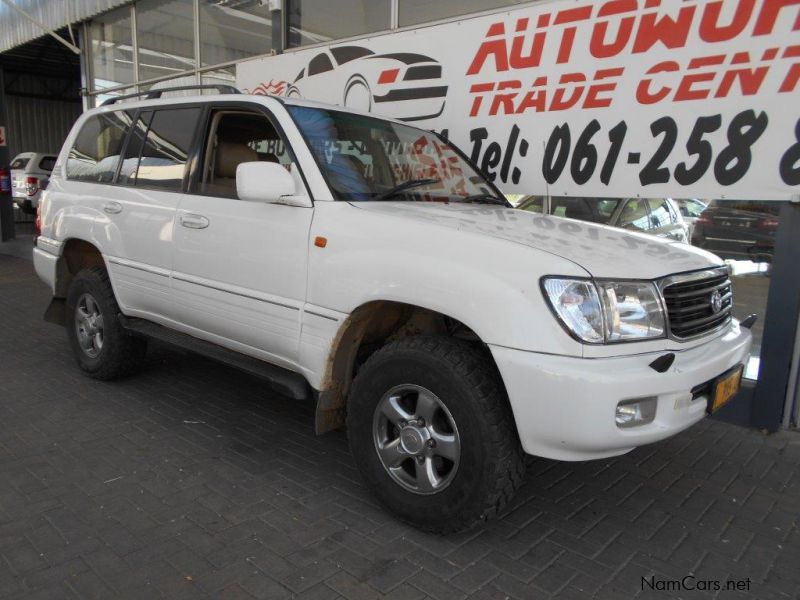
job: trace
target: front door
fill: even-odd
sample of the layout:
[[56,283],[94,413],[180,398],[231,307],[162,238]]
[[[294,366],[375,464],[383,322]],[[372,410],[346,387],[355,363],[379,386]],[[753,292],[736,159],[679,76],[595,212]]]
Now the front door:
[[280,163],[294,174],[298,173],[296,164],[273,123],[265,114],[234,108],[221,108],[209,110],[193,189],[182,198],[177,211],[172,275],[173,297],[179,320],[190,333],[228,347],[290,368],[296,364],[301,321],[301,310],[305,299],[309,233],[314,209],[239,200],[236,193],[236,168],[241,162],[270,161]]

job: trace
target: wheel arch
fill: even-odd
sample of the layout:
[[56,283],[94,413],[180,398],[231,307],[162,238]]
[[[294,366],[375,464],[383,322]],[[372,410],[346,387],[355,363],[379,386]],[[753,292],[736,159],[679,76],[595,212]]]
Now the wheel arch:
[[68,238],[63,243],[56,270],[55,293],[55,298],[66,298],[73,279],[81,270],[94,266],[106,267],[105,261],[99,249],[92,243],[79,238]]
[[487,360],[497,369],[494,359],[483,341],[468,324],[442,312],[418,305],[386,300],[372,300],[361,305],[353,311],[340,328],[331,346],[321,382],[315,417],[315,425],[318,435],[344,426],[347,399],[353,379],[359,368],[373,353],[387,343],[405,337],[419,335],[437,335],[461,338],[485,349]]

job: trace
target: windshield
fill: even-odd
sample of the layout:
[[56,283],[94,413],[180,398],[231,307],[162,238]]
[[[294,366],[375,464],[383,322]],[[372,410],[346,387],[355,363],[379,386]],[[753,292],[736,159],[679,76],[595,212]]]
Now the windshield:
[[372,117],[313,107],[286,106],[303,134],[336,198],[344,201],[396,200],[440,201],[444,202],[473,201],[477,198],[489,196],[506,201],[485,178],[473,168],[457,150],[434,134],[420,129]]

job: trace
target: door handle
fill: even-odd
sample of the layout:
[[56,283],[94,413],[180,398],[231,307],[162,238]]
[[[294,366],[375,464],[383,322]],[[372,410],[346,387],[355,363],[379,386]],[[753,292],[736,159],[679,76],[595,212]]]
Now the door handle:
[[119,214],[122,210],[122,206],[119,202],[111,201],[103,205],[103,209],[105,213],[112,214]]
[[182,226],[192,229],[203,229],[208,227],[210,223],[208,219],[201,215],[187,213],[181,215],[180,220]]

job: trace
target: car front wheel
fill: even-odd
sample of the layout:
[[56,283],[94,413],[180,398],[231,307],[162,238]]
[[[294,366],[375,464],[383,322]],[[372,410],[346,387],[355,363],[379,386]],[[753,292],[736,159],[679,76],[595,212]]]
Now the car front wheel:
[[407,338],[388,344],[373,354],[361,368],[354,382],[348,405],[347,425],[352,454],[361,473],[379,500],[405,521],[425,530],[443,533],[464,529],[500,513],[522,480],[524,472],[522,452],[502,383],[488,356],[464,342],[453,338],[420,336]]

